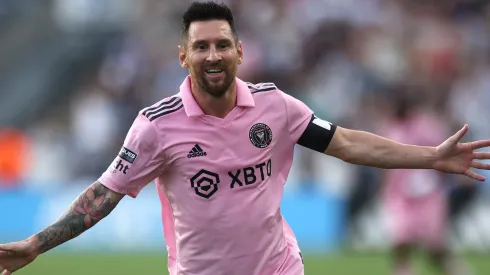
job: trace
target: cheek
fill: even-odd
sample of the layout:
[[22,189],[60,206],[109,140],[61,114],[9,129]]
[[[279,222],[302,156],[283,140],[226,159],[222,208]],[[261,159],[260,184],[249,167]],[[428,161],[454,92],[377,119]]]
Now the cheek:
[[238,65],[239,57],[235,53],[231,53],[225,57],[226,63],[227,63],[227,67],[232,68],[236,67]]
[[205,63],[205,58],[203,58],[198,55],[194,55],[189,58],[189,63],[193,68],[196,71],[200,71]]
[[192,68],[193,67],[195,67],[196,59],[195,55],[193,54],[188,54],[186,60],[187,64]]
[[189,64],[190,70],[194,72],[200,71],[199,64],[192,60],[190,60],[188,64]]

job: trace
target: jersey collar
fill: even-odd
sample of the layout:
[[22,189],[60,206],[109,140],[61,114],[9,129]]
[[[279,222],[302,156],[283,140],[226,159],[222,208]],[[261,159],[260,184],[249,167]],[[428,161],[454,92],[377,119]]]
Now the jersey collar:
[[[191,87],[191,81],[190,76],[187,76],[183,82],[180,87],[180,96],[181,96],[186,114],[190,117],[195,116],[201,116],[205,114],[195,100],[192,94]],[[236,78],[237,92],[237,106],[244,107],[255,107],[254,99],[250,90],[245,82],[238,78]]]

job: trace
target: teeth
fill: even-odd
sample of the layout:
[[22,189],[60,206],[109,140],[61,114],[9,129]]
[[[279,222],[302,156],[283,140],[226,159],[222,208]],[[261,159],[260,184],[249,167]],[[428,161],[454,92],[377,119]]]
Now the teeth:
[[218,73],[222,72],[222,70],[207,70],[208,73]]

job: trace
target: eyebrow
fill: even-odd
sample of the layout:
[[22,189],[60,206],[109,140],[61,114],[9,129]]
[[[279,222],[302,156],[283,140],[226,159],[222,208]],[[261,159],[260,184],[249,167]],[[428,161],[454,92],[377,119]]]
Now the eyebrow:
[[[196,40],[192,42],[192,45],[201,44],[206,44],[210,42],[208,40],[200,39],[198,40]],[[220,43],[221,42],[230,42],[234,41],[228,38],[218,38],[220,39],[216,39],[216,42]]]

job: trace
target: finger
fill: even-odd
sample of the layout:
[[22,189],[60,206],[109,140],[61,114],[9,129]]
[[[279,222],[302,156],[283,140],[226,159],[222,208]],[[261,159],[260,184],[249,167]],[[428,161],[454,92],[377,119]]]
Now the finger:
[[10,275],[13,273],[11,271],[7,270],[6,270],[3,275]]
[[461,140],[463,136],[467,133],[468,129],[469,128],[467,124],[465,124],[462,129],[461,129],[451,137],[451,140],[456,143],[460,140]]
[[470,142],[467,144],[474,150],[484,148],[486,147],[490,147],[490,140],[482,140],[478,141]]
[[473,155],[473,159],[477,159],[482,160],[490,159],[490,152],[475,152]]
[[474,168],[479,169],[490,170],[490,164],[487,164],[480,162],[473,161],[471,165]]
[[478,174],[471,170],[469,170],[465,172],[465,174],[466,176],[478,181],[485,181],[485,177],[482,177],[484,176]]

